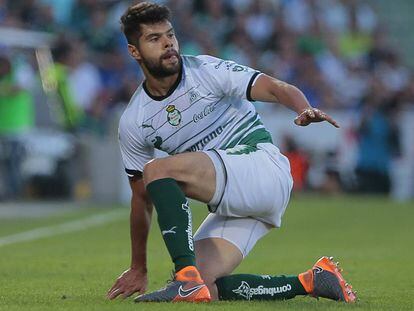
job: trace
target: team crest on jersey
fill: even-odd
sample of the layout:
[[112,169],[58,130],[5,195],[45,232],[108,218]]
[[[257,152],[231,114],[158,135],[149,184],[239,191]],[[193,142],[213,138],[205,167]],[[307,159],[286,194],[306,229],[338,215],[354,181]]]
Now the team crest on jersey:
[[166,109],[167,113],[168,111],[167,118],[168,122],[172,125],[174,126],[178,126],[181,122],[181,118],[182,119],[180,111],[174,106],[176,105],[168,105]]

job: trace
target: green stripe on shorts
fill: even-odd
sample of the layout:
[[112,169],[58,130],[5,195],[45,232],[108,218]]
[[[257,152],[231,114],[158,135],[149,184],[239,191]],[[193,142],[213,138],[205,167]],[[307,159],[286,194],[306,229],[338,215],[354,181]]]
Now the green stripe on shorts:
[[234,148],[226,149],[226,154],[230,155],[234,155],[249,154],[249,153],[257,151],[258,149],[255,147],[247,145],[239,145],[235,147]]

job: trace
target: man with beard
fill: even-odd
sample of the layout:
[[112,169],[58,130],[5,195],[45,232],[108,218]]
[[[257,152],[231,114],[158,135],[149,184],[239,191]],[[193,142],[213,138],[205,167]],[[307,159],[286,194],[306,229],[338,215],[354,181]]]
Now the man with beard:
[[[329,115],[311,107],[301,91],[295,87],[244,66],[209,56],[185,56],[179,54],[179,47],[170,19],[170,12],[167,7],[147,2],[142,2],[128,8],[121,19],[123,31],[128,41],[128,51],[141,67],[146,79],[137,89],[120,120],[119,133],[121,152],[132,191],[130,223],[132,255],[131,266],[118,279],[108,292],[108,298],[112,299],[120,295],[127,297],[138,291],[136,302],[175,301],[207,302],[213,299],[286,299],[301,295],[309,295],[350,302],[355,301],[355,296],[331,258],[323,257],[310,269],[296,276],[264,276],[249,274],[230,275],[259,239],[274,227],[280,227],[281,219],[289,200],[292,183],[288,161],[273,143],[270,133],[266,130],[251,101],[279,102],[299,113],[294,122],[302,127],[314,122],[327,121],[338,128],[337,124]],[[145,295],[147,284],[146,247],[153,205],[157,211],[159,226],[169,253],[175,266],[174,278],[166,287]],[[187,197],[206,203],[210,212],[193,238],[191,211]],[[161,159],[153,159],[155,147],[171,155]]]

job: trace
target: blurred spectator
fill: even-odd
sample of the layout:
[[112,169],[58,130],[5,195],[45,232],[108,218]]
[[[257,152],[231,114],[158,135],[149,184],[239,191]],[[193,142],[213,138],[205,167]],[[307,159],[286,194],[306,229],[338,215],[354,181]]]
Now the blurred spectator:
[[403,90],[407,86],[409,82],[410,74],[408,68],[402,64],[396,52],[390,51],[386,56],[383,62],[377,66],[376,70],[379,76],[382,81],[383,85],[393,92],[399,92]]
[[299,148],[293,138],[289,136],[285,136],[282,143],[284,150],[283,154],[289,159],[291,170],[292,177],[294,182],[293,187],[294,191],[302,191],[306,189],[307,177],[309,166],[308,156]]
[[[63,38],[57,42],[53,52],[55,63],[49,70],[49,79],[56,83],[56,87],[57,103],[60,108],[60,116],[61,122],[65,130],[72,131],[76,131],[80,125],[83,119],[83,110],[76,102],[74,93],[70,86],[70,78],[69,74],[71,69],[76,65],[76,54],[73,47],[69,41]],[[78,89],[77,92],[81,92],[84,90]]]
[[360,192],[377,193],[389,193],[391,185],[390,182],[390,169],[392,158],[399,155],[400,151],[400,140],[397,119],[399,108],[399,98],[390,95],[380,80],[374,80],[370,90],[362,104],[361,111],[361,122],[358,131],[358,159],[356,171],[358,182],[358,189]]
[[338,0],[321,0],[319,8],[320,8],[320,15],[321,19],[326,27],[332,32],[337,34],[346,32],[348,27],[349,21],[349,13],[346,1]]
[[57,24],[62,25],[67,27],[70,21],[71,15],[71,14],[75,0],[61,0],[57,1],[53,0],[40,0],[41,3],[50,7],[52,14],[53,17]]
[[414,74],[412,74],[409,82],[406,88],[402,94],[403,94],[402,99],[403,100],[405,104],[409,104],[414,105]]
[[300,0],[291,0],[289,1],[284,1],[284,20],[286,25],[288,29],[296,33],[303,33],[310,28],[311,23],[313,18],[312,13],[312,5],[315,5],[315,0],[310,0],[306,1]]
[[83,33],[84,30],[88,29],[92,14],[95,9],[99,9],[99,4],[97,0],[75,0],[71,13],[70,27],[78,33]]
[[26,28],[52,32],[58,30],[57,25],[55,21],[52,8],[48,5],[44,4],[40,1],[32,0],[17,0],[15,1],[8,1],[10,8],[11,14],[17,17],[18,23],[22,26]]
[[86,60],[86,54],[87,52],[83,43],[76,40],[70,43],[69,54],[68,59],[66,63],[69,69],[68,74],[68,81],[69,87],[74,99],[74,103],[85,112],[91,111],[93,106],[97,99],[102,89],[101,77],[98,70],[95,65]]
[[7,12],[6,1],[7,0],[0,0],[0,23],[1,23],[5,20]]
[[271,13],[275,11],[270,2],[264,1],[253,1],[249,10],[249,14],[245,22],[245,30],[249,35],[252,39],[255,44],[260,47],[265,45],[264,44],[268,41],[271,34],[273,34],[268,30],[272,28],[275,16]]
[[320,71],[318,70],[316,62],[312,55],[307,53],[302,53],[300,58],[296,61],[295,84],[298,86],[308,99],[312,106],[317,107],[326,106],[327,103],[324,103],[323,100],[324,92],[329,91],[325,89],[326,85],[324,82]]
[[101,52],[105,52],[112,48],[113,45],[116,40],[116,35],[115,31],[111,28],[108,22],[107,10],[100,6],[96,6],[90,14],[85,28],[80,31],[81,34],[85,43],[87,43],[89,47],[93,52],[97,53]]
[[21,175],[21,164],[24,157],[24,147],[21,142],[21,135],[25,133],[33,127],[34,123],[34,114],[33,99],[30,93],[19,87],[15,79],[13,67],[9,59],[5,56],[0,56],[0,160],[3,164],[1,170],[2,183],[5,188],[0,195],[7,198],[17,198],[22,192],[23,181]]
[[342,54],[345,58],[353,60],[363,58],[369,51],[371,47],[372,42],[371,37],[369,33],[363,31],[359,26],[358,21],[358,17],[354,7],[352,9],[350,20],[350,27],[346,32],[342,34],[339,40],[339,46]]
[[341,181],[340,172],[338,165],[337,152],[335,151],[328,151],[325,156],[324,162],[325,170],[325,175],[321,185],[320,186],[320,190],[326,194],[336,194],[341,193],[344,188]]

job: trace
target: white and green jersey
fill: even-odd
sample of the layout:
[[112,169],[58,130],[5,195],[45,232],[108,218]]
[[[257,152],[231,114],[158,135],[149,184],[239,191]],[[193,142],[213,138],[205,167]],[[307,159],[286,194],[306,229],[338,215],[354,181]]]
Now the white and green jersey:
[[251,101],[250,92],[252,86],[260,73],[248,67],[239,65],[231,61],[226,61],[206,55],[200,56],[182,56],[182,70],[177,81],[167,94],[159,97],[151,95],[146,88],[144,81],[135,92],[121,118],[119,128],[119,137],[122,156],[125,168],[129,176],[133,176],[137,171],[142,172],[145,164],[154,157],[154,149],[158,149],[166,152],[171,155],[186,152],[193,152],[202,150],[240,148],[241,145],[254,146],[263,142],[272,142],[271,135],[265,128]]

